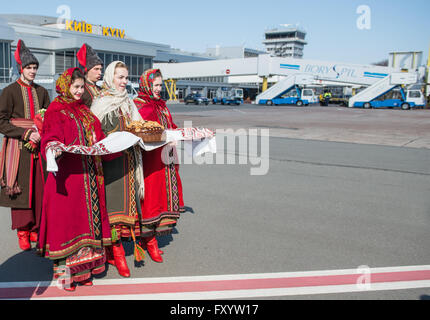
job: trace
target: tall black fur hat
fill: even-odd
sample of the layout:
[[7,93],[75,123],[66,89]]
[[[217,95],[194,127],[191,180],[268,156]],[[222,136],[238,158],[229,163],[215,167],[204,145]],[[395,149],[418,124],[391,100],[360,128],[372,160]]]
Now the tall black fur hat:
[[85,72],[86,72],[91,69],[97,65],[102,65],[103,67],[103,62],[93,49],[92,47],[85,43],[83,45],[77,53],[77,57],[80,64],[85,68]]
[[18,65],[20,66],[21,70],[27,66],[31,64],[36,64],[38,68],[39,66],[39,62],[37,59],[30,51],[26,46],[24,42],[20,39],[18,42],[17,47],[15,53],[15,59]]

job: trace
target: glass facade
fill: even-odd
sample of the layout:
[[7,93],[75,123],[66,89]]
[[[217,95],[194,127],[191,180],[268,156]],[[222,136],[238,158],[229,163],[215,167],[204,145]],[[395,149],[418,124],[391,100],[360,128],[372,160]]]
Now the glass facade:
[[228,77],[218,76],[214,76],[216,77],[204,77],[186,78],[181,78],[180,80],[192,81],[201,82],[220,83],[228,83]]
[[0,42],[0,83],[6,83],[11,82],[11,74],[12,76],[11,67],[11,52],[10,43],[4,42]]
[[306,33],[298,31],[293,31],[291,32],[284,32],[270,33],[266,33],[265,36],[266,40],[280,39],[291,38],[296,38],[304,40],[306,35]]
[[[129,55],[121,53],[117,53],[97,51],[98,56],[101,58],[104,63],[104,66],[107,67],[111,62],[116,61],[122,61],[128,66],[129,70],[129,79],[131,82],[138,83],[139,78],[145,70],[152,68],[153,61],[151,57],[143,56]],[[55,68],[57,74],[61,74],[64,70],[80,65],[76,57],[77,50],[72,50],[70,51],[64,51],[56,52],[55,57]]]
[[112,62],[117,60],[122,61],[128,66],[129,72],[129,79],[131,82],[138,83],[139,78],[145,70],[152,68],[153,62],[151,57],[144,56],[130,55],[119,53],[114,53],[98,51],[97,54],[104,62],[105,67]]
[[76,56],[76,50],[74,51],[66,51],[56,52],[55,55],[55,73],[60,74],[61,74],[66,70],[73,67],[76,67],[78,64]]

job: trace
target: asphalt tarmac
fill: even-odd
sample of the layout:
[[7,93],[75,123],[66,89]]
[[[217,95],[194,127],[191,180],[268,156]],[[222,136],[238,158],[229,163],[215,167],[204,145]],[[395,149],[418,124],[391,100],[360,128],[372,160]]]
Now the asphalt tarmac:
[[[340,107],[279,107],[272,113],[264,107],[249,105],[239,107],[203,106],[186,106],[179,104],[169,106],[178,125],[182,126],[183,121],[192,121],[194,126],[209,126],[215,129],[234,129],[217,137],[218,154],[224,154],[222,159],[212,155],[191,164],[182,163],[180,171],[184,189],[184,200],[188,210],[181,217],[173,234],[160,238],[159,243],[164,252],[164,263],[158,264],[147,258],[142,266],[133,262],[132,245],[125,245],[132,278],[218,275],[308,271],[385,267],[430,265],[430,223],[430,149],[417,144],[410,146],[399,146],[400,142],[410,139],[413,134],[420,136],[420,143],[425,144],[429,133],[425,129],[430,117],[430,110],[397,111],[391,110],[334,110]],[[14,231],[10,230],[9,209],[0,208],[0,282],[49,281],[52,277],[51,261],[36,256],[34,251],[20,252]],[[324,294],[304,294],[264,297],[266,299],[429,299],[430,289],[426,287],[397,290],[386,290]],[[334,123],[329,114],[345,117],[349,111],[355,120],[354,134],[361,135],[358,124],[367,124],[369,141],[337,141],[327,123]],[[387,112],[381,120],[397,139],[377,143],[379,128],[371,117],[382,112]],[[319,139],[288,137],[289,132],[306,131],[312,129],[320,133]],[[103,279],[121,279],[114,267],[108,267]],[[315,122],[299,120],[311,116],[313,111],[320,116],[320,125]],[[250,135],[242,135],[242,142],[237,134],[250,133],[251,128],[257,128],[257,137],[253,140]],[[393,126],[389,129],[388,116],[393,118]],[[337,129],[345,125],[340,122],[331,127]],[[269,129],[270,137],[264,138],[265,129]],[[240,149],[245,140],[248,149]],[[232,145],[226,141],[235,137]],[[327,117],[321,117],[325,110]],[[180,154],[184,155],[180,144]]]

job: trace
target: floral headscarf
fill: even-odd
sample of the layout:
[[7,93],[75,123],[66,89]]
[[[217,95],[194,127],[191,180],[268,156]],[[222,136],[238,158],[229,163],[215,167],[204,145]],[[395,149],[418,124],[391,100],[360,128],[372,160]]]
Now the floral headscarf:
[[63,74],[57,79],[56,84],[56,91],[59,95],[53,100],[63,104],[69,104],[75,102],[76,102],[70,91],[70,87],[72,84],[72,76],[73,72],[77,69],[80,70],[80,68],[70,68],[63,72]]
[[150,69],[145,71],[142,75],[139,80],[139,88],[138,97],[143,100],[159,100],[162,98],[158,97],[155,97],[152,90],[153,83],[155,79],[154,77],[157,72],[161,73],[160,69]]
[[59,95],[55,99],[54,101],[62,105],[77,118],[81,121],[85,130],[85,135],[89,146],[95,143],[93,137],[95,118],[91,112],[83,103],[81,99],[78,100],[74,99],[70,91],[70,87],[72,84],[72,76],[73,72],[77,69],[82,70],[79,68],[70,68],[65,71],[58,79],[56,82],[56,91]]

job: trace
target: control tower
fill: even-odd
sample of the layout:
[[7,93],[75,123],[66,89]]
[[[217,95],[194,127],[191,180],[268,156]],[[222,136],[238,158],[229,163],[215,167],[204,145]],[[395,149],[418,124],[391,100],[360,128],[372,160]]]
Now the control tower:
[[292,25],[288,24],[285,24],[273,29],[269,29],[265,31],[265,39],[263,43],[266,47],[266,51],[272,56],[280,57],[303,58],[303,48],[307,43],[305,40],[306,32],[302,29],[297,26]]

